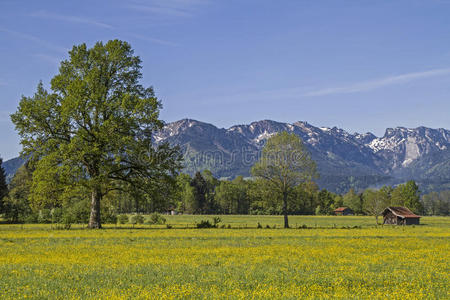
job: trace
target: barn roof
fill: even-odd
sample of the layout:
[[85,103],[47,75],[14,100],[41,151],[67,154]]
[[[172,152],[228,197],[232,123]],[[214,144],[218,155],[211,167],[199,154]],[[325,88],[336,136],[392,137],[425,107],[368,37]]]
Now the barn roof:
[[383,212],[382,214],[384,215],[389,211],[393,213],[395,215],[402,218],[419,218],[421,217],[415,214],[407,208],[405,207],[387,207]]
[[337,208],[333,211],[336,212],[342,212],[347,209],[349,208],[347,207],[341,207]]

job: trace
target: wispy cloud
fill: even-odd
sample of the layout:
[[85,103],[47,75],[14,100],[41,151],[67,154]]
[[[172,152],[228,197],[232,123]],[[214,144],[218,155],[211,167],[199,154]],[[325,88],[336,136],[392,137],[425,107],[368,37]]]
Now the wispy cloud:
[[180,46],[179,44],[172,42],[164,40],[146,36],[138,34],[130,33],[131,34],[127,34],[131,37],[145,41],[147,41],[153,43],[167,46],[171,46],[176,47]]
[[62,58],[60,58],[53,56],[45,54],[39,53],[38,54],[34,54],[31,56],[38,58],[40,60],[51,63],[52,64],[58,65],[61,62]]
[[113,29],[113,26],[110,25],[99,21],[83,17],[67,15],[52,13],[42,10],[34,12],[30,14],[30,16],[35,17],[37,17],[47,19],[51,19],[60,21],[90,25],[108,29]]
[[28,40],[38,44],[52,50],[60,52],[66,52],[69,50],[66,48],[62,47],[41,39],[35,36],[20,32],[19,32],[2,27],[0,27],[0,32],[3,32],[8,34],[17,38]]
[[148,1],[135,1],[127,5],[128,8],[139,11],[153,14],[158,15],[176,17],[189,17],[194,15],[195,9],[199,6],[207,3],[207,0],[152,0]]
[[139,11],[152,13],[156,14],[173,16],[180,17],[187,17],[192,15],[191,13],[183,9],[164,6],[160,6],[156,5],[152,6],[136,4],[132,4],[128,6],[128,7]]
[[368,91],[388,86],[400,84],[410,82],[416,80],[439,76],[450,75],[450,68],[445,68],[443,69],[436,69],[420,72],[416,72],[387,77],[369,81],[365,81],[352,84],[346,86],[327,88],[310,91],[302,95],[304,96],[320,96],[340,94],[347,94]]
[[346,94],[362,92],[373,90],[384,87],[399,84],[407,83],[412,81],[434,77],[450,75],[450,68],[443,68],[420,72],[416,72],[393,76],[386,77],[375,80],[361,82],[339,87],[318,89],[314,89],[310,86],[300,86],[295,87],[243,92],[228,94],[228,91],[217,95],[195,95],[201,105],[205,105],[217,102],[211,102],[212,98],[222,103],[259,103],[277,101],[281,99],[286,102],[291,101],[296,101],[310,97],[323,96],[339,94]]

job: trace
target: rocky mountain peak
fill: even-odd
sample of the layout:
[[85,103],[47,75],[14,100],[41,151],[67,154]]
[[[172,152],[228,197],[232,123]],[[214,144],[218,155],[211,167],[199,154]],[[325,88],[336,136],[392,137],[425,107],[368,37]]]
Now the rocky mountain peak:
[[432,181],[435,175],[439,185],[448,178],[448,184],[450,188],[450,131],[445,129],[435,129],[424,127],[412,129],[404,127],[388,128],[381,138],[369,132],[362,134],[351,134],[337,127],[316,127],[304,121],[299,121],[292,124],[266,120],[257,121],[246,125],[235,125],[228,129],[218,128],[214,125],[191,119],[185,119],[165,124],[164,128],[152,136],[155,144],[166,142],[175,145],[179,145],[187,156],[185,172],[192,173],[199,170],[210,169],[216,177],[234,177],[238,175],[248,176],[250,168],[254,163],[266,140],[278,132],[286,131],[294,133],[300,137],[316,162],[321,176],[319,182],[320,186],[336,191],[344,191],[349,185],[354,188],[381,184],[385,180],[422,179]]
[[377,138],[373,133],[369,132],[368,132],[364,134],[355,133],[354,135],[355,139],[361,143],[361,144],[365,145],[369,145],[373,140]]

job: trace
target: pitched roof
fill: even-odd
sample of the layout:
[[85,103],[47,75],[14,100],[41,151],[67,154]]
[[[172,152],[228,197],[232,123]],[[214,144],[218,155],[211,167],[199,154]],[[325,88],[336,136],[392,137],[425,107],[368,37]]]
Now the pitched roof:
[[388,207],[383,211],[383,215],[385,215],[386,214],[388,210],[392,212],[395,215],[402,218],[419,218],[421,217],[417,215],[412,212],[412,211],[405,207]]
[[342,212],[347,209],[349,208],[347,207],[340,207],[336,209],[335,208],[334,212]]

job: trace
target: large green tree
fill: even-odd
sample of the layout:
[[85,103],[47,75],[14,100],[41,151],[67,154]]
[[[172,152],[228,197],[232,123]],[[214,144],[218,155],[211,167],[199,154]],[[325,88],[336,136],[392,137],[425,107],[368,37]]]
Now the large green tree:
[[293,133],[281,132],[268,139],[266,144],[263,149],[261,156],[257,163],[252,167],[251,172],[254,177],[262,179],[269,187],[277,191],[281,195],[282,203],[282,212],[284,216],[284,227],[289,229],[288,216],[288,198],[295,193],[295,187],[302,183],[311,181],[317,174],[315,162],[312,160],[309,153],[299,137]]
[[180,157],[178,149],[165,144],[155,146],[152,142],[152,133],[160,129],[163,124],[159,119],[160,101],[156,98],[152,88],[142,86],[139,82],[142,76],[140,58],[134,54],[130,45],[124,41],[114,40],[106,43],[98,42],[92,49],[83,44],[74,47],[69,53],[69,58],[61,63],[58,74],[51,80],[51,90],[47,91],[41,82],[33,97],[22,97],[17,112],[10,116],[20,135],[23,148],[23,155],[29,156],[34,166],[32,193],[34,202],[59,201],[67,195],[69,196],[75,185],[83,185],[91,194],[89,228],[101,228],[100,208],[102,198],[111,191],[119,189],[140,193],[157,193],[173,179],[180,166]]

